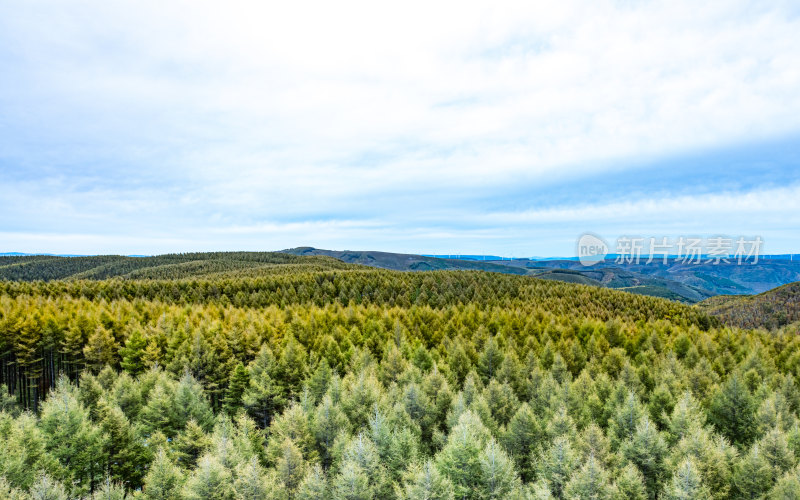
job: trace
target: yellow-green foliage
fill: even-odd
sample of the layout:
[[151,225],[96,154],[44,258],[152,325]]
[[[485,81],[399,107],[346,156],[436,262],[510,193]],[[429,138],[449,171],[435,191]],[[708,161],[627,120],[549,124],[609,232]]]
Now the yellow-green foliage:
[[121,498],[124,490],[146,498],[752,498],[789,492],[798,482],[800,391],[795,380],[800,362],[800,340],[784,331],[775,333],[721,327],[700,310],[669,301],[598,288],[480,272],[405,273],[353,268],[298,271],[291,263],[267,274],[163,280],[0,282],[0,385],[0,493],[22,498],[42,490],[53,498],[98,495]]

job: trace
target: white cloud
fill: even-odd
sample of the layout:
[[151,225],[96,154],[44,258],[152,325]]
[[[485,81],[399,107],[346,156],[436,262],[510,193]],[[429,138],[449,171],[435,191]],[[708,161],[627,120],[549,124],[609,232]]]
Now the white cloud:
[[[635,2],[406,2],[395,4],[364,2],[129,1],[108,3],[95,0],[66,3],[51,1],[0,4],[0,73],[11,76],[0,80],[0,176],[18,201],[0,201],[6,210],[46,198],[61,226],[80,234],[91,229],[87,220],[110,221],[139,230],[157,222],[242,227],[332,219],[396,227],[396,211],[406,209],[411,230],[447,236],[454,228],[431,228],[426,220],[461,211],[470,199],[501,193],[504,187],[582,177],[607,170],[633,167],[645,159],[797,133],[800,129],[800,18],[793,3],[655,1]],[[555,221],[579,212],[554,208],[532,213],[521,206],[517,219],[546,216]],[[70,189],[71,185],[107,172],[110,184],[85,190]],[[356,239],[363,235],[349,226],[338,230]],[[614,217],[631,207],[605,206]],[[53,178],[61,179],[59,191],[46,186]],[[471,219],[485,224],[492,216],[471,215]],[[373,227],[371,235],[388,238]]]

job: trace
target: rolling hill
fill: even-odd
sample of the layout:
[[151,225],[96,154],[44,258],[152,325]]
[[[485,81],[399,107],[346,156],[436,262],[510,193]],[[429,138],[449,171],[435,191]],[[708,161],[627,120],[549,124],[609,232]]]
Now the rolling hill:
[[409,271],[438,270],[476,270],[533,276],[537,278],[624,290],[633,293],[661,297],[688,303],[694,303],[714,295],[714,293],[663,277],[651,276],[620,268],[586,268],[577,263],[579,268],[565,268],[565,264],[571,261],[534,261],[525,259],[488,261],[456,258],[449,259],[416,255],[374,251],[341,251],[318,249],[307,247],[300,247],[283,251],[292,255],[333,257],[344,262],[394,270]]
[[761,260],[755,264],[738,264],[734,261],[729,262],[691,264],[670,258],[666,263],[656,260],[648,264],[643,260],[639,263],[618,263],[613,259],[608,259],[588,268],[575,260],[541,260],[515,259],[489,262],[522,269],[567,269],[580,272],[590,277],[592,272],[610,269],[615,274],[626,272],[641,279],[645,277],[661,279],[680,283],[694,289],[706,292],[706,296],[728,294],[732,295],[757,294],[791,282],[800,281],[800,260]]
[[723,323],[744,328],[758,328],[775,329],[796,322],[800,321],[800,282],[794,282],[760,294],[749,296],[718,296],[710,298],[698,304],[700,308],[712,315],[718,317]]
[[0,280],[21,281],[41,281],[87,279],[98,280],[110,278],[145,279],[173,279],[241,274],[256,275],[285,272],[289,270],[322,270],[345,269],[354,267],[339,260],[323,256],[299,256],[276,252],[218,252],[204,253],[171,254],[149,257],[130,257],[115,255],[79,257],[37,256],[14,256],[0,257]]
[[0,256],[0,280],[20,281],[124,278],[129,279],[174,279],[219,276],[255,276],[304,270],[322,270],[345,269],[364,266],[397,271],[421,271],[472,270],[531,276],[541,279],[616,289],[642,295],[656,296],[686,303],[695,303],[717,295],[742,295],[758,293],[800,279],[800,263],[795,261],[763,261],[756,265],[712,264],[689,265],[678,262],[642,264],[617,264],[611,259],[588,268],[573,260],[534,260],[524,259],[488,261],[469,259],[441,258],[399,253],[373,251],[327,250],[308,247],[300,247],[277,252],[228,252],[171,254],[147,257],[136,257],[115,255],[76,257],[40,255],[18,255]]

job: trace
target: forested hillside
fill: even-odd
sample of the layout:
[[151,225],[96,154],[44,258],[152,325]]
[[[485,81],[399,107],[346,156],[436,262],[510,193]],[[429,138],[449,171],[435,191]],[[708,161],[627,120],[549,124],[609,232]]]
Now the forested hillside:
[[169,254],[149,257],[129,257],[116,255],[81,257],[37,256],[0,256],[0,280],[21,281],[83,279],[100,280],[115,277],[130,279],[175,279],[206,276],[235,275],[243,272],[249,275],[302,270],[309,271],[328,269],[346,269],[355,267],[333,258],[322,256],[298,256],[276,252],[210,252],[202,253]]
[[325,259],[311,266],[291,260],[179,279],[132,279],[89,280],[71,271],[69,280],[0,283],[0,498],[193,499],[501,499],[657,499],[800,498],[800,428],[798,424],[800,340],[791,330],[753,331],[724,327],[700,309],[665,300],[594,287],[476,271],[412,273],[364,269]]
[[698,304],[702,309],[715,316],[727,324],[738,326],[744,328],[761,328],[772,329],[781,327],[800,320],[800,282],[795,282],[754,296],[723,296],[713,297]]

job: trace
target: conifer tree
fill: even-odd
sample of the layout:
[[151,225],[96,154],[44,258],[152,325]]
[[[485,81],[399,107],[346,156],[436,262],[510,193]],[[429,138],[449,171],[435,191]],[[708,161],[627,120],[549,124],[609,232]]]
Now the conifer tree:
[[118,490],[120,485],[126,485],[131,489],[135,489],[141,486],[147,463],[147,452],[136,435],[129,421],[120,408],[103,399],[100,404],[100,429],[104,436],[103,445],[103,456],[107,459],[106,469],[107,477],[105,483],[110,492]]
[[259,463],[256,457],[252,457],[251,459],[240,464],[235,471],[235,478],[233,486],[235,500],[259,500],[267,498],[275,490],[279,488],[278,484],[271,483],[267,478],[265,472]]
[[62,483],[49,477],[47,474],[41,474],[33,483],[28,491],[28,494],[31,500],[68,500],[69,498],[68,492]]
[[348,460],[343,462],[338,474],[335,477],[331,488],[332,498],[336,500],[371,500],[374,496],[374,491],[370,484],[369,476],[366,473],[358,464],[353,461]]
[[709,419],[718,431],[733,443],[740,447],[748,446],[753,440],[756,434],[756,425],[755,418],[756,404],[753,397],[739,375],[733,374],[719,389],[713,396],[709,410]]
[[69,473],[69,478],[78,485],[78,489],[83,493],[91,493],[104,475],[104,466],[102,458],[103,437],[99,428],[91,422],[88,411],[80,403],[74,395],[74,390],[63,376],[59,381],[56,389],[43,404],[40,422],[40,426],[45,437],[49,453],[61,463]]
[[144,372],[146,368],[145,361],[145,350],[147,342],[139,328],[134,328],[128,337],[123,347],[119,349],[119,354],[121,358],[121,368],[134,377]]
[[86,345],[82,351],[89,367],[96,372],[106,365],[113,365],[116,361],[116,355],[118,347],[112,333],[102,325],[98,325],[94,331],[89,337]]
[[283,442],[281,446],[281,454],[276,462],[276,470],[278,478],[286,489],[290,494],[294,492],[305,475],[306,464],[298,447],[287,437]]
[[732,482],[732,494],[733,498],[749,499],[762,497],[770,490],[773,485],[773,470],[756,444],[748,453],[741,457],[734,467]]
[[531,459],[543,437],[543,431],[538,420],[530,407],[527,403],[523,403],[511,419],[503,436],[503,443],[516,464],[523,481],[529,481],[533,478],[534,470]]
[[616,449],[625,441],[634,436],[637,428],[645,414],[645,412],[637,396],[631,390],[627,395],[623,403],[616,408],[609,422],[608,432],[611,438],[612,446]]
[[124,500],[128,498],[125,487],[120,483],[113,482],[110,477],[106,477],[97,492],[93,495],[92,500]]
[[612,500],[614,496],[615,491],[610,483],[608,474],[599,462],[591,455],[581,468],[574,472],[567,483],[564,492],[567,499],[605,500]]
[[484,382],[487,382],[493,378],[498,370],[499,370],[503,360],[503,355],[495,338],[493,337],[489,337],[484,344],[483,348],[478,361],[479,372]]
[[148,500],[181,500],[181,490],[183,486],[184,476],[180,469],[172,462],[163,448],[157,451],[148,471],[144,478],[143,497]]
[[788,500],[800,498],[800,476],[796,470],[784,475],[770,491],[767,497],[770,500]]
[[520,481],[515,470],[513,462],[498,443],[493,439],[489,439],[480,456],[480,467],[481,473],[478,494],[480,498],[490,500],[498,500],[506,497],[516,490],[520,485]]
[[204,455],[198,462],[197,466],[188,477],[182,489],[182,497],[186,500],[207,500],[212,498],[222,500],[232,500],[234,496],[233,481],[231,472],[224,467],[215,457],[208,455]]
[[690,431],[698,426],[704,425],[705,421],[705,416],[699,404],[689,392],[684,392],[684,394],[678,399],[666,424],[667,430],[667,439],[670,444],[674,444],[687,435]]
[[436,457],[436,464],[441,473],[453,483],[455,498],[466,498],[480,487],[480,480],[482,472],[480,459],[483,448],[490,436],[488,431],[477,416],[470,411],[466,411],[460,417],[457,425],[451,430],[446,444]]
[[264,344],[254,360],[248,365],[249,383],[242,395],[242,402],[249,415],[258,423],[261,428],[267,428],[273,419],[283,408],[286,401],[283,394],[283,390],[275,380],[277,373],[277,363],[271,350]]
[[297,495],[296,496],[298,500],[324,500],[330,498],[327,480],[323,471],[319,465],[314,465],[308,469],[305,476],[298,487]]
[[28,500],[30,497],[23,491],[13,486],[7,481],[5,477],[0,476],[0,498],[8,500]]
[[666,500],[710,500],[711,496],[703,483],[700,473],[692,459],[685,459],[678,467],[674,473],[671,480],[667,485],[663,498]]
[[643,476],[634,465],[629,464],[622,468],[615,482],[615,490],[613,496],[613,500],[645,500],[648,498]]
[[185,428],[176,437],[173,442],[174,453],[177,458],[178,463],[185,468],[190,469],[195,467],[199,458],[211,445],[209,438],[201,427],[197,423],[194,419],[190,419]]
[[397,496],[403,500],[454,500],[454,491],[452,483],[445,477],[441,474],[432,461],[428,461],[422,464],[412,464],[405,473],[402,488],[398,487]]
[[58,462],[47,450],[49,444],[46,436],[37,425],[36,417],[29,413],[23,413],[12,421],[7,414],[0,413],[0,440],[3,444],[3,449],[0,455],[0,476],[8,481],[10,487],[17,487],[27,490],[42,471],[52,476],[58,476],[62,471]]
[[225,411],[232,415],[243,407],[243,396],[249,385],[249,375],[243,364],[239,363],[235,367],[230,379],[229,384],[223,403],[223,407]]
[[665,461],[667,452],[667,446],[654,424],[650,423],[649,418],[645,417],[637,426],[634,435],[621,445],[621,452],[624,458],[636,466],[642,474],[648,491],[649,498],[656,498],[667,473]]
[[564,490],[573,472],[578,465],[578,459],[576,454],[567,438],[563,436],[558,436],[553,442],[541,455],[536,462],[536,467],[537,477],[545,481],[554,498],[560,499],[564,498]]

